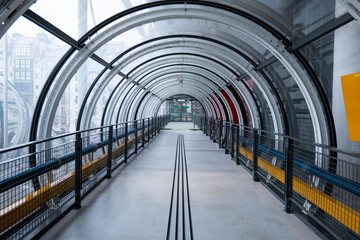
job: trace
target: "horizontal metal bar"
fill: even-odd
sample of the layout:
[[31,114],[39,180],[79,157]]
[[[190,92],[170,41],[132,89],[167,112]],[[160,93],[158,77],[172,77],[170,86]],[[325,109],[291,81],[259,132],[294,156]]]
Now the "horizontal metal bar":
[[[296,158],[293,158],[293,162],[296,167],[300,168],[305,171],[323,179],[331,183],[352,193],[360,197],[360,184],[351,180],[345,178],[341,176],[329,172],[311,164],[302,161]],[[285,154],[276,150],[270,148],[262,144],[258,144],[258,148],[263,151],[281,160],[285,161]],[[239,137],[240,140],[250,145],[253,145],[253,141],[244,137],[240,136]]]
[[263,62],[262,62],[256,67],[255,68],[256,71],[259,71],[271,64],[276,61],[277,61],[277,58],[275,56],[271,56],[271,57],[267,59]]
[[93,54],[89,57],[94,60],[108,69],[112,69],[113,67],[112,65],[107,62],[102,58],[95,54]]
[[[233,83],[231,82],[228,83],[224,86],[229,87],[233,85]],[[220,88],[219,90],[221,90]]]
[[[142,121],[140,120],[134,120],[132,121],[124,122],[110,125],[92,128],[91,129],[81,130],[74,132],[60,135],[43,139],[30,142],[26,143],[11,147],[1,149],[0,151],[0,155],[1,154],[19,149],[28,147],[34,145],[40,144],[48,141],[52,141],[57,139],[66,137],[74,135],[77,133],[82,133],[96,130],[108,128],[111,126],[115,127],[118,126],[122,125],[126,123],[133,123],[137,121]],[[146,120],[147,119],[152,119],[155,117],[151,117],[147,118],[143,118]],[[166,116],[168,115],[164,115],[162,116]]]
[[128,79],[128,76],[120,71],[119,73],[118,71],[118,75],[119,75],[125,79]]
[[[312,164],[307,163],[296,158],[293,158],[293,162],[296,167],[300,168],[305,171],[323,179],[329,182],[358,196],[360,196],[360,184],[351,180],[327,171],[320,168]],[[271,155],[281,160],[285,161],[285,154],[279,151],[270,148],[262,144],[258,144],[258,149]],[[252,146],[253,145],[253,141],[243,136],[239,136],[240,141],[244,142]],[[238,125],[237,123],[233,125]]]
[[236,80],[239,81],[240,81],[249,75],[248,74],[244,73],[242,74],[239,76],[238,76]]
[[338,18],[335,18],[326,23],[308,34],[303,38],[296,42],[291,46],[291,50],[293,51],[297,50],[306,45],[318,39],[331,32],[348,23],[354,20],[354,18],[351,14],[347,13]]
[[[61,158],[51,160],[37,166],[24,171],[14,176],[4,179],[0,181],[0,193],[8,190],[14,187],[32,179],[46,173],[47,172],[57,168],[75,159],[75,152],[73,152],[60,157]],[[106,146],[110,140],[105,140],[89,146],[82,149],[82,155],[85,155],[95,151],[100,148]],[[113,138],[113,141],[124,138],[126,134],[119,134]],[[135,133],[135,130],[131,130],[128,134],[132,134]],[[142,130],[141,126],[138,130]]]
[[[263,133],[262,132],[284,137],[290,138],[297,142],[305,144],[310,146],[314,146],[323,148],[327,150],[332,151],[339,153],[345,154],[352,157],[359,158],[360,160],[360,154],[355,154],[357,153],[350,152],[334,147],[318,143],[312,142],[311,142],[294,137],[290,136],[280,133],[276,133],[260,129],[259,130],[258,128],[259,132]],[[238,126],[242,128],[251,130],[253,128],[251,127],[250,127],[234,123],[232,123],[236,126]]]
[[53,25],[49,22],[31,10],[29,8],[23,15],[24,17],[55,36],[71,46],[76,48],[79,49],[81,48],[81,45],[74,39],[58,28]]

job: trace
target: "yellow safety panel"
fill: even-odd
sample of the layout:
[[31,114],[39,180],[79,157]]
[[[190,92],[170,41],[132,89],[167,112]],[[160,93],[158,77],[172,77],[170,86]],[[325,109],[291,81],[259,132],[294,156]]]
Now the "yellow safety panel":
[[[316,206],[320,208],[336,219],[343,224],[356,233],[360,235],[360,213],[354,209],[346,205],[316,188],[293,176],[293,191],[300,195]],[[284,184],[285,184],[285,171],[273,165],[264,159],[258,156],[258,166],[275,178]],[[239,146],[239,152],[245,156],[252,161],[253,157],[252,152],[245,148]]]
[[[75,183],[75,171],[72,171],[64,176],[25,197],[10,205],[0,210],[0,232],[3,232],[42,206],[55,197],[64,192],[68,192],[74,189]],[[100,156],[96,159],[87,163],[82,166],[82,178],[83,180],[89,177],[96,169],[100,169],[106,166],[108,158],[107,153]],[[113,158],[120,156],[124,151],[124,144],[123,144],[113,149]],[[135,144],[135,137],[128,141],[128,146],[132,147],[131,146]]]
[[360,142],[360,73],[354,73],[356,74],[351,74],[341,77],[342,88],[344,100],[345,109],[347,121],[350,140]]
[[[75,180],[75,172],[73,171],[59,179],[9,206],[0,210],[0,232],[4,231],[18,222],[56,196],[64,192],[68,192],[74,188]],[[305,198],[310,202],[323,210],[353,231],[360,235],[360,213],[352,208],[339,201],[316,188],[293,176],[293,191]],[[258,166],[275,178],[285,184],[285,171],[273,165],[261,157],[258,157]],[[105,154],[82,166],[82,179],[85,179],[97,169],[106,166],[107,160],[107,154]],[[247,158],[252,161],[253,157],[252,152],[245,148],[239,146],[239,152]],[[124,150],[124,144],[121,145],[113,150],[113,156],[119,156]],[[129,141],[129,146],[134,145],[134,138]]]

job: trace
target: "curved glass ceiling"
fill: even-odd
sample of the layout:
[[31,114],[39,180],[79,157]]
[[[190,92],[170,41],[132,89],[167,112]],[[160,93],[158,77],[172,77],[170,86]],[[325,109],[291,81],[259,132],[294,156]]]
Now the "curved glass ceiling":
[[[73,131],[77,129],[156,115],[165,98],[178,94],[187,94],[197,99],[204,107],[206,116],[225,119],[318,142],[330,144],[336,143],[335,127],[331,109],[335,37],[333,32],[313,37],[324,25],[345,15],[345,11],[333,1],[207,1],[119,1],[112,0],[104,1],[86,0],[53,2],[40,0],[31,6],[29,10],[15,22],[2,39],[3,54],[2,65],[7,60],[7,69],[1,78],[4,83],[6,78],[29,103],[32,121],[29,117],[25,125],[31,140]],[[16,144],[24,142],[24,138],[18,137]],[[342,28],[345,22],[336,27]]]

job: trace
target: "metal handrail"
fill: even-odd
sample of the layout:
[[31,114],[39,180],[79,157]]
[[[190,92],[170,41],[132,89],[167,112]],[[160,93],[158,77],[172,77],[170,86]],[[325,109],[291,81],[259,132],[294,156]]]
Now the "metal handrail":
[[[40,144],[46,142],[51,141],[62,138],[70,136],[75,135],[78,133],[82,133],[96,130],[101,129],[103,129],[111,127],[118,126],[123,124],[130,123],[143,120],[144,119],[139,119],[141,120],[137,120],[120,123],[108,125],[106,126],[96,127],[84,130],[81,130],[70,133],[62,134],[57,136],[46,138],[39,140],[33,141],[15,146],[10,147],[6,148],[0,149],[0,154],[4,154],[4,153],[28,147],[34,145]],[[156,117],[151,117],[147,118],[143,118],[146,120],[147,119],[153,119]]]
[[[323,179],[360,197],[360,184],[356,182],[333,173],[329,172],[309,163],[306,163],[303,161],[294,157],[293,160],[294,165],[305,171]],[[335,151],[341,153],[360,158],[360,156],[349,152],[321,144],[311,143],[305,141],[298,138],[293,137],[282,134],[273,133],[263,130],[258,131],[270,133],[276,135],[280,135],[289,139],[296,140],[294,141],[305,143],[309,145],[321,147],[328,149],[331,151]],[[258,144],[258,148],[263,151],[281,160],[285,161],[285,153],[276,150],[259,143]],[[241,141],[253,146],[253,140],[249,139],[242,136],[238,136]],[[240,127],[254,130],[255,128],[250,127],[237,124],[233,124]],[[224,124],[229,123],[228,121],[223,121]],[[359,166],[359,164],[353,164]]]

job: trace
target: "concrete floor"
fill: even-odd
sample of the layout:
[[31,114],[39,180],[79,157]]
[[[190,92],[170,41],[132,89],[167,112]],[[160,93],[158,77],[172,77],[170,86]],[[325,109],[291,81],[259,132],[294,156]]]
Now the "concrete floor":
[[106,180],[93,191],[82,203],[82,209],[72,211],[44,235],[42,239],[161,239],[165,239],[167,226],[177,134],[185,134],[185,142],[189,176],[189,181],[194,239],[298,239],[320,239],[316,234],[292,214],[286,214],[283,210],[283,204],[259,183],[254,183],[250,174],[230,160],[228,155],[199,131],[188,131],[194,126],[189,123],[170,123],[167,127],[173,130],[165,130],[126,165],[115,171],[111,180]]

